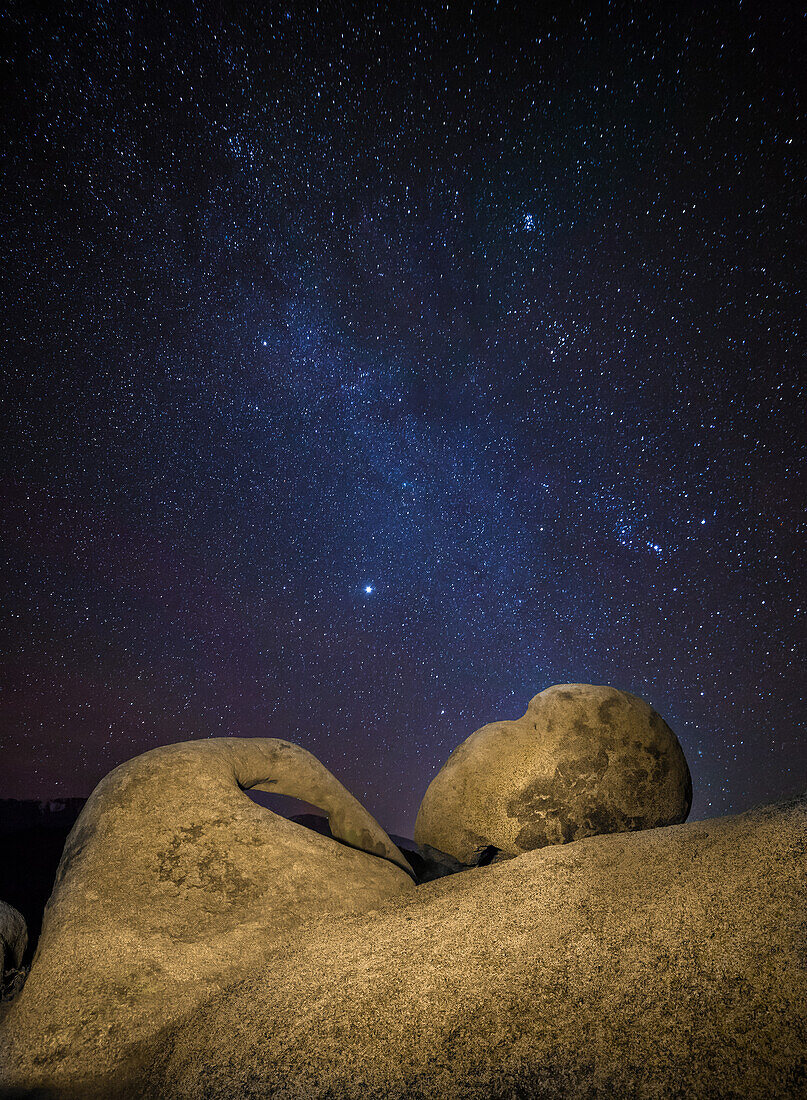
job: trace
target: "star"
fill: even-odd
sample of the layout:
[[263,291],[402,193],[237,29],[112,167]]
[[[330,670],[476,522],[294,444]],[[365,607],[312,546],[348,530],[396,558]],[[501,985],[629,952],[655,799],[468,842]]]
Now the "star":
[[[806,395],[798,356],[805,330],[791,261],[799,242],[794,97],[782,95],[804,68],[786,4],[770,19],[683,10],[673,29],[652,4],[638,25],[625,4],[582,30],[576,5],[512,14],[491,3],[481,24],[453,4],[385,6],[369,0],[356,5],[268,5],[260,21],[233,4],[179,27],[145,4],[134,55],[126,5],[93,6],[86,19],[24,17],[27,49],[10,60],[18,93],[5,118],[17,158],[3,271],[11,288],[11,431],[3,434],[3,487],[15,532],[3,650],[14,688],[12,769],[0,768],[0,797],[87,794],[109,762],[204,732],[285,735],[350,761],[346,777],[360,791],[372,780],[372,740],[382,721],[391,759],[408,780],[383,792],[382,823],[405,834],[432,765],[445,759],[437,689],[451,699],[458,741],[485,720],[512,715],[542,688],[574,679],[636,690],[668,716],[698,765],[694,817],[785,796],[805,764],[795,718],[805,586],[797,479]],[[681,88],[704,110],[668,111]],[[748,25],[767,43],[749,67]],[[306,63],[270,67],[279,49]],[[595,53],[609,78],[591,81]]]

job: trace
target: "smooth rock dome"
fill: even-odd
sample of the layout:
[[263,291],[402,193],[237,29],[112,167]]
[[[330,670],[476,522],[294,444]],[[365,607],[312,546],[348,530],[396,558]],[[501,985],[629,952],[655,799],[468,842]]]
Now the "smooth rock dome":
[[684,753],[674,733],[648,703],[629,693],[606,686],[571,684],[553,686],[533,697],[522,719],[490,723],[474,733],[456,748],[428,788],[420,806],[415,829],[416,843],[432,845],[469,865],[486,859],[512,857],[530,850],[592,836],[682,823],[690,812],[692,793],[691,779]]
[[[95,789],[67,840],[30,975],[4,1022],[0,1066],[0,1096],[9,1085],[6,1071],[31,1088],[47,1085],[59,1098],[118,1095],[93,1080],[130,1063],[142,1045],[200,1003],[243,977],[251,968],[289,950],[306,925],[376,908],[389,898],[416,890],[409,864],[372,816],[318,760],[300,746],[272,738],[221,738],[182,743],[154,749],[116,768]],[[309,801],[325,810],[335,842],[281,817],[248,799],[247,789],[274,791]]]

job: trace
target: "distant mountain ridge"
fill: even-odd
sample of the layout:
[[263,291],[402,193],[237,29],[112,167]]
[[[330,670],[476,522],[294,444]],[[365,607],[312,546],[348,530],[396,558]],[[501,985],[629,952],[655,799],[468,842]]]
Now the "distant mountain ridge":
[[63,830],[72,828],[87,800],[81,796],[65,798],[44,800],[0,798],[0,835],[41,828]]
[[30,962],[39,935],[44,907],[50,895],[66,838],[73,827],[86,802],[84,797],[38,800],[0,799],[0,899],[18,909],[25,919],[28,930],[28,947],[24,960],[26,964]]

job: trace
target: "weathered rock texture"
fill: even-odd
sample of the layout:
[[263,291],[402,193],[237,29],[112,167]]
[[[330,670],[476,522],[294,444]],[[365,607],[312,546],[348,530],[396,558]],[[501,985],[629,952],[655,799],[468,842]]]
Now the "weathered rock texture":
[[539,1097],[549,1100],[771,1100],[804,1096],[807,1066],[807,875],[807,802],[720,819],[637,833],[603,836],[545,849],[430,883],[383,906],[378,913],[353,916],[305,930],[281,956],[205,1005],[163,1038],[143,1095],[173,1098],[245,1098],[396,1100],[412,1097],[457,1100]]
[[[405,860],[371,816],[315,758],[297,746],[273,739],[215,739],[157,748],[117,768],[95,789],[67,841],[32,969],[22,993],[9,1010],[4,1026],[6,1050],[0,1050],[0,1075],[12,1072],[12,1079],[53,1089],[53,1095],[105,1095],[99,1081],[139,1061],[138,1050],[174,1019],[265,960],[274,951],[288,952],[307,922],[376,907],[390,897],[416,890]],[[249,800],[243,788],[275,791],[306,800],[325,809],[338,844],[274,814]]]
[[[77,1058],[67,1051],[70,1075],[54,1058],[38,1065],[37,1054],[50,1048],[56,1013],[30,1007],[9,1025],[14,1045],[0,1060],[21,1096],[38,1084],[37,1097],[123,1097],[141,1100],[235,1100],[270,1096],[279,1100],[510,1100],[515,1097],[578,1100],[796,1100],[807,1084],[807,928],[807,800],[727,818],[553,846],[398,893],[369,911],[305,922],[267,952],[256,950],[251,974],[185,1011],[111,1067],[107,1052],[121,1041],[97,1027]],[[109,1008],[109,995],[95,988],[86,1006],[64,991],[57,1008],[93,1020]],[[137,974],[117,976],[116,996],[126,1005],[141,997]],[[78,1064],[86,1075],[75,1087]],[[118,1013],[116,1027],[130,1027]]]
[[15,969],[20,966],[27,944],[27,932],[26,923],[21,913],[7,903],[0,901],[0,979],[5,971]]
[[533,849],[600,834],[627,831],[684,822],[690,809],[692,789],[689,769],[677,738],[659,715],[641,699],[610,687],[575,684],[554,686],[533,697],[522,719],[492,723],[475,732],[456,748],[425,793],[416,822],[415,841],[449,853],[466,865],[493,857],[511,857]]

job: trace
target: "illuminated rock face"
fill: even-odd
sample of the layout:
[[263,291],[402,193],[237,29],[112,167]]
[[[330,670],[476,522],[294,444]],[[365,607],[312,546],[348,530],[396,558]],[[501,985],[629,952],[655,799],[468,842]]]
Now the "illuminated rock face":
[[804,915],[807,910],[807,803],[800,802],[724,818],[638,832],[599,836],[543,849],[432,882],[388,902],[378,913],[344,917],[321,928],[310,927],[285,954],[204,1006],[156,1045],[132,1095],[163,1100],[226,1100],[265,1097],[347,1100],[509,1100],[519,1096],[549,1100],[726,1100],[731,1097],[788,1100],[803,1095],[807,1030],[807,969],[804,964]]
[[[340,846],[253,806],[248,813],[215,792],[230,767],[216,751],[205,767],[210,809],[190,819],[183,843],[197,858],[178,854],[170,835],[140,817],[140,834],[130,837],[131,864],[109,862],[106,895],[120,899],[103,910],[80,869],[106,837],[126,831],[98,805],[92,812],[97,834],[77,832],[28,984],[0,1029],[0,1094],[74,1100],[115,1097],[142,1100],[242,1100],[249,1097],[348,1100],[509,1100],[513,1097],[662,1100],[704,1097],[790,1098],[803,1093],[807,978],[804,962],[804,913],[807,908],[807,801],[795,801],[733,817],[557,844],[415,887],[394,863]],[[157,799],[146,802],[137,772],[115,788],[123,820],[150,804],[159,819],[166,804],[192,809],[182,790],[192,776],[180,759]],[[230,849],[216,841],[212,859],[205,840],[221,826],[231,831]],[[255,875],[263,885],[261,904],[248,904]],[[166,880],[173,900],[164,906],[156,900]],[[297,872],[286,876],[277,869],[297,860]],[[333,863],[341,854],[366,863]]]
[[26,923],[21,913],[12,906],[0,900],[0,979],[5,971],[19,967],[28,942]]
[[659,715],[643,700],[614,688],[575,684],[554,686],[534,697],[522,719],[492,723],[478,730],[457,747],[429,787],[420,808],[415,829],[415,841],[446,851],[465,864],[511,857],[533,849],[600,834],[629,831],[684,822],[690,809],[692,789],[689,769],[677,738]]
[[[404,858],[373,818],[315,758],[299,747],[276,739],[232,739],[191,742],[155,749],[113,770],[93,792],[67,841],[30,976],[18,1000],[12,1004],[5,1029],[12,1046],[10,1056],[0,1062],[44,1082],[58,1077],[61,1094],[93,1095],[87,1076],[128,1062],[135,1047],[276,952],[286,952],[308,922],[367,909],[416,888]],[[244,788],[274,791],[306,800],[327,811],[333,835],[346,843],[320,836],[259,806],[245,795]]]

